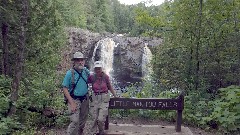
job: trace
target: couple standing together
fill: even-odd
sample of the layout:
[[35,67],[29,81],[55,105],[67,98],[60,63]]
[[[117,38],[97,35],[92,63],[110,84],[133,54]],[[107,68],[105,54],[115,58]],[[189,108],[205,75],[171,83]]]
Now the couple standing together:
[[105,119],[108,114],[108,109],[110,97],[108,93],[108,89],[112,93],[115,98],[116,94],[110,82],[109,76],[102,71],[103,63],[100,61],[96,61],[94,64],[94,74],[90,74],[89,70],[84,66],[85,62],[85,58],[81,52],[76,52],[73,56],[72,60],[73,62],[73,68],[67,71],[62,84],[63,88],[63,92],[67,101],[68,109],[71,113],[70,118],[71,122],[68,127],[67,131],[67,135],[83,135],[83,130],[88,117],[89,109],[89,101],[88,88],[88,84],[92,84],[92,95],[91,99],[92,99],[91,103],[90,111],[93,118],[91,130],[92,134],[96,134],[98,127],[99,134],[102,135],[104,134],[104,123]]

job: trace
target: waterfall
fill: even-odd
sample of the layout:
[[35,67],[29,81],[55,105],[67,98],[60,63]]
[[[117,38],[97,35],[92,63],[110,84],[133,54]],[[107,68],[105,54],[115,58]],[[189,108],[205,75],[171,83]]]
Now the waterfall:
[[[103,71],[110,76],[111,76],[111,74],[113,70],[113,57],[114,47],[116,46],[114,41],[110,38],[104,38],[106,39],[99,40],[96,45],[94,49],[92,60],[92,64],[96,61],[100,61],[99,60],[103,62]],[[90,69],[93,71],[93,68]],[[90,66],[92,67],[94,66]]]
[[150,76],[153,70],[152,69],[152,65],[150,64],[152,57],[152,53],[150,49],[149,49],[147,45],[149,44],[145,43],[145,45],[143,49],[142,62],[142,75],[144,79],[150,79]]

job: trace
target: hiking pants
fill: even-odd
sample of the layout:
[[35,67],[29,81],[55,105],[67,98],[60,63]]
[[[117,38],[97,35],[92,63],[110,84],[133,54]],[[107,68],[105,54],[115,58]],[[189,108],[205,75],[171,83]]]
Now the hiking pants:
[[[80,100],[74,100],[74,101],[77,105],[77,111],[69,116],[71,121],[71,122],[68,127],[67,131],[67,135],[83,135],[83,130],[88,117],[89,109],[89,98],[87,95],[87,98],[81,102]],[[68,111],[71,112],[71,108],[69,103],[68,106]]]
[[108,93],[102,93],[104,94],[97,95],[93,94],[92,97],[92,102],[90,104],[90,109],[91,119],[92,117],[91,122],[91,126],[92,124],[91,130],[92,134],[97,133],[97,126],[100,134],[101,133],[104,132],[104,123],[106,119],[107,114],[108,116],[108,111],[110,96],[109,97]]

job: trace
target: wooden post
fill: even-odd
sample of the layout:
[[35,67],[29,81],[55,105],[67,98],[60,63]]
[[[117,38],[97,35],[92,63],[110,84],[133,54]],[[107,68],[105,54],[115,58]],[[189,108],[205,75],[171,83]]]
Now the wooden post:
[[105,126],[105,130],[108,130],[109,128],[109,113],[106,117]]
[[177,117],[176,128],[176,132],[181,132],[181,128],[182,118],[182,110],[178,110],[177,113]]
[[179,107],[177,111],[177,117],[176,128],[176,132],[181,132],[182,117],[182,113],[184,106],[184,98],[183,94],[179,94],[181,95],[178,97],[179,102],[177,103],[179,103]]

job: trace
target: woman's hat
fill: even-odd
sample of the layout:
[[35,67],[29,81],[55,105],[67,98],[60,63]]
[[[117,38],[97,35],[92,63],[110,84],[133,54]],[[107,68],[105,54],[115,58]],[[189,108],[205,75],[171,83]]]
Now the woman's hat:
[[101,67],[102,69],[103,65],[101,61],[96,61],[94,64],[94,68],[99,67]]

